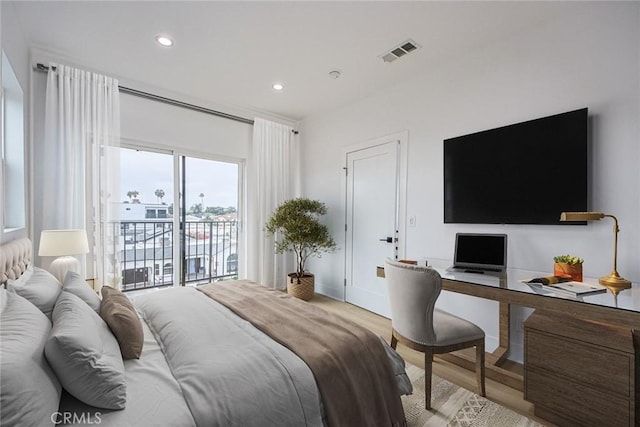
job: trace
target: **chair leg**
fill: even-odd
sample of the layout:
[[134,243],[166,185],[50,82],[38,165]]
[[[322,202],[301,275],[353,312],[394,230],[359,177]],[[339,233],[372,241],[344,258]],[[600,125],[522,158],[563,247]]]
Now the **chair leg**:
[[392,333],[390,345],[394,350],[396,349],[398,341],[396,337]]
[[426,350],[425,353],[425,410],[431,410],[431,396],[432,378],[432,374],[433,352],[430,350]]
[[484,338],[476,344],[476,372],[478,392],[479,396],[486,396],[485,383],[485,351]]

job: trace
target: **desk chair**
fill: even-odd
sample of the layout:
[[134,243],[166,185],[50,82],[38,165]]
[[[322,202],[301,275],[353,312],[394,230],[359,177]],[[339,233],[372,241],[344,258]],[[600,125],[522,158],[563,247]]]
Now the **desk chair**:
[[485,397],[484,331],[473,323],[436,308],[435,304],[442,288],[442,279],[438,272],[430,268],[401,263],[388,259],[385,262],[385,274],[390,302],[392,326],[391,347],[395,349],[398,342],[412,349],[425,353],[425,409],[431,410],[431,383],[433,355],[445,353],[476,346],[476,370],[478,394]]

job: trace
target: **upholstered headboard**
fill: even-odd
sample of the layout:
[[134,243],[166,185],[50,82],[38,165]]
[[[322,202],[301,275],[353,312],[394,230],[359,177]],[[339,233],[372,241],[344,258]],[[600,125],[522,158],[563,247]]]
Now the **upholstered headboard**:
[[31,262],[32,250],[32,242],[27,238],[20,238],[0,246],[0,284],[4,283],[9,279],[16,279],[23,273]]

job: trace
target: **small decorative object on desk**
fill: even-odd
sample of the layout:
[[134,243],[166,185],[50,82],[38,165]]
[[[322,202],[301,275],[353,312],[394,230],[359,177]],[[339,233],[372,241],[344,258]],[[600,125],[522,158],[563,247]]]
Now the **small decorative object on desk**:
[[554,256],[554,276],[568,276],[573,280],[579,282],[583,281],[583,269],[582,269],[584,260],[581,258],[569,255]]
[[571,296],[582,296],[606,292],[606,288],[600,285],[574,281],[568,276],[550,276],[535,278],[523,282],[533,287],[538,287],[544,290],[551,292],[563,294],[567,294]]
[[553,276],[534,278],[525,283],[533,284],[537,283],[543,285],[548,285],[560,283],[572,281],[570,277],[562,275],[560,276]]

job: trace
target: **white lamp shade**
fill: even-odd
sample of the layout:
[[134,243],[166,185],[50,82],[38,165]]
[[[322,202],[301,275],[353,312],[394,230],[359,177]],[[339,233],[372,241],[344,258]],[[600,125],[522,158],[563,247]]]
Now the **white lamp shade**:
[[43,230],[41,234],[38,256],[64,256],[84,254],[89,252],[86,230],[76,229],[67,229],[65,230]]

